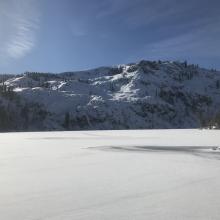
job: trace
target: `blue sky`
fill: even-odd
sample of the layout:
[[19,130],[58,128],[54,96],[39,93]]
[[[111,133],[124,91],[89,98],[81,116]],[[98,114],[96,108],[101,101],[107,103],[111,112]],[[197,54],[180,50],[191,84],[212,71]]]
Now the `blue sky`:
[[26,71],[58,72],[75,70],[79,70],[102,66],[126,63],[137,61],[142,59],[157,60],[187,60],[193,63],[197,63],[205,67],[211,67],[220,69],[220,0],[186,0],[182,1],[178,0],[0,0],[0,73],[20,73]]

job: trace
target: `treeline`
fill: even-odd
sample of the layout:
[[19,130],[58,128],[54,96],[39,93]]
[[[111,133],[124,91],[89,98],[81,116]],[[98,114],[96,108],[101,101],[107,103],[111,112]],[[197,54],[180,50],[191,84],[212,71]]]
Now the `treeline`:
[[220,111],[214,115],[209,121],[207,125],[207,127],[216,129],[220,129]]
[[19,100],[15,101],[4,100],[0,99],[0,131],[24,131],[45,130],[45,124],[44,122],[47,118],[49,114],[43,107],[36,103],[25,103]]

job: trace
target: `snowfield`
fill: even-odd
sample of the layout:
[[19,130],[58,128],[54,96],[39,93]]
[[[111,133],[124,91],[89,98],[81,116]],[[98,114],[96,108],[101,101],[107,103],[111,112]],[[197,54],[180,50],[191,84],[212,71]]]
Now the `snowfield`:
[[11,133],[0,133],[0,219],[5,220],[99,220],[128,220],[151,219],[156,220],[189,219],[196,220],[220,219],[220,149],[220,130],[131,130],[129,131],[95,131],[61,132]]

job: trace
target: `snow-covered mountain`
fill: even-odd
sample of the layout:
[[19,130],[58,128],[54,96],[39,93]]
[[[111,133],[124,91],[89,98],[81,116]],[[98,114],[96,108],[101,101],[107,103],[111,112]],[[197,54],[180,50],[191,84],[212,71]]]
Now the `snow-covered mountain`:
[[111,67],[103,67],[87,71],[73,72],[68,72],[57,74],[38,73],[28,72],[20,75],[2,76],[0,103],[0,126],[1,130],[59,130],[98,129],[120,129],[165,128],[195,128],[207,125],[212,122],[216,118],[220,111],[220,72],[201,68],[196,65],[189,65],[185,62],[165,62],[139,61],[141,62]]

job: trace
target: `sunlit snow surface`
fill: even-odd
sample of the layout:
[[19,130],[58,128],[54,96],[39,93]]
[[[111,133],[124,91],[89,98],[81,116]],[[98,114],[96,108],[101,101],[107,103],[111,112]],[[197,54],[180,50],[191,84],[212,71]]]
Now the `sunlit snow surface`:
[[198,220],[219,219],[220,213],[220,149],[220,131],[202,130],[139,130],[135,131],[91,131],[69,132],[19,133],[0,134],[0,220],[74,220],[126,220],[153,219],[158,220],[187,219]]

